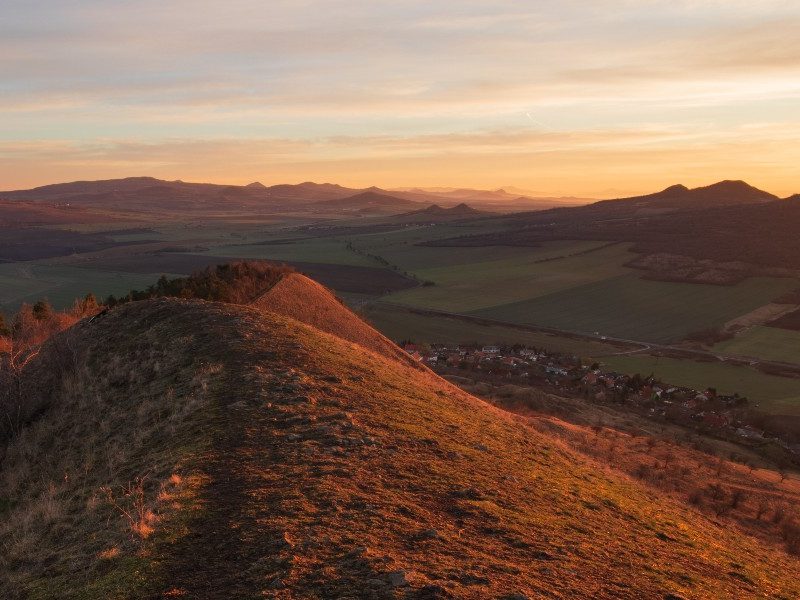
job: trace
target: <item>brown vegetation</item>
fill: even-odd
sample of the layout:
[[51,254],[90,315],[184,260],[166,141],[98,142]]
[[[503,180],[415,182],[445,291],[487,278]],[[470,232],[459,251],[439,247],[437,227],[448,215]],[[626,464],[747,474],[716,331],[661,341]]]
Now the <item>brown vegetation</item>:
[[164,275],[153,285],[142,291],[132,290],[125,296],[119,299],[112,296],[106,299],[105,304],[110,307],[127,302],[162,297],[191,298],[239,304],[247,304],[270,289],[290,273],[294,271],[291,267],[271,263],[264,261],[237,261],[208,267],[183,278],[168,279]]
[[100,309],[93,295],[89,295],[84,298],[76,301],[70,309],[62,312],[56,312],[45,299],[32,305],[23,304],[16,314],[7,322],[5,317],[0,313],[0,444],[4,443],[15,434],[42,409],[41,395],[36,392],[37,382],[23,375],[26,367],[39,356],[42,344],[55,334],[69,327],[81,319],[96,313]]
[[528,417],[532,425],[541,431],[557,436],[574,449],[616,470],[621,471],[709,514],[726,518],[750,534],[778,544],[785,543],[787,551],[795,552],[796,547],[785,530],[800,522],[800,513],[794,508],[800,505],[800,477],[790,477],[782,467],[747,449],[676,427],[665,427],[627,413],[620,413],[608,407],[594,407],[581,402],[511,385],[493,387],[486,384],[471,385],[466,379],[459,384],[505,408]]
[[[798,560],[773,546],[706,517],[646,485],[597,466],[553,436],[456,388],[434,375],[269,310],[196,300],[160,298],[126,304],[52,337],[24,371],[40,381],[47,408],[12,441],[2,465],[0,596],[11,598],[228,597],[307,598],[483,598],[562,596],[608,598],[675,597],[796,597]],[[600,427],[605,454],[615,457],[626,451],[621,439],[606,438]],[[649,458],[676,468],[680,461],[653,447]],[[50,369],[61,348],[70,349],[63,368]]]

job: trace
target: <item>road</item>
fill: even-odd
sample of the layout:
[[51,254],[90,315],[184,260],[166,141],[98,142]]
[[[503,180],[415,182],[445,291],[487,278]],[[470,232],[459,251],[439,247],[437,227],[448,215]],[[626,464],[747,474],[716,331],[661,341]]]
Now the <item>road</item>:
[[596,355],[591,358],[601,358],[605,356],[616,356],[643,353],[666,353],[672,356],[703,361],[710,360],[744,366],[755,366],[790,373],[800,378],[800,364],[763,360],[753,357],[720,354],[708,351],[671,345],[659,344],[604,335],[571,331],[534,325],[514,323],[465,314],[411,306],[377,300],[373,304],[406,311],[415,314],[445,317],[490,326],[500,326],[527,331],[537,332],[565,337],[628,347],[621,352],[604,355]]

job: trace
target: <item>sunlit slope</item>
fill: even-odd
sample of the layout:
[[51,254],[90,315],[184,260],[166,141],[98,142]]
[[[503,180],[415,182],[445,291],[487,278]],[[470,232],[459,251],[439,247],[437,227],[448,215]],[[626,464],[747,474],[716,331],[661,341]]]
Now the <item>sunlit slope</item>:
[[[195,301],[163,299],[129,304],[71,332],[68,347],[77,348],[77,373],[90,387],[73,389],[68,369],[62,377],[75,401],[50,407],[35,427],[51,432],[28,450],[28,486],[41,485],[39,500],[53,484],[64,509],[50,512],[50,522],[28,554],[4,562],[2,573],[16,579],[15,588],[39,597],[336,598],[666,598],[671,594],[687,598],[796,598],[798,561],[661,497],[629,480],[598,470],[551,438],[428,373],[268,310]],[[147,489],[145,503],[154,510],[149,537],[132,535],[126,519],[99,500],[89,503],[90,490],[142,473],[159,484]],[[105,453],[92,461],[91,452],[115,447],[122,458],[109,470]],[[76,444],[82,449],[72,462],[46,470]],[[19,503],[3,514],[5,533],[24,508]],[[171,428],[152,438],[149,433],[167,418]],[[85,436],[97,437],[97,446],[83,447]],[[159,417],[158,407],[176,412],[179,416]]]
[[301,274],[290,273],[268,291],[251,304],[256,308],[277,313],[290,317],[324,332],[329,333],[390,358],[413,364],[406,353],[395,344],[373,328],[351,311],[326,288],[313,280]]

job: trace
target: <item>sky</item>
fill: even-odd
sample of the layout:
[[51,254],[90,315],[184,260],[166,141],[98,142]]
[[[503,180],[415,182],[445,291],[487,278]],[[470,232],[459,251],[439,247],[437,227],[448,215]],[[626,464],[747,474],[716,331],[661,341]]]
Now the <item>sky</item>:
[[549,196],[608,197],[654,191],[672,184],[705,185],[724,179],[740,179],[782,196],[800,192],[800,3],[795,0],[340,0],[1,0],[0,5],[0,189],[25,188],[53,182],[144,175],[188,181],[290,183],[311,180],[360,187],[443,186],[493,189],[510,186]]

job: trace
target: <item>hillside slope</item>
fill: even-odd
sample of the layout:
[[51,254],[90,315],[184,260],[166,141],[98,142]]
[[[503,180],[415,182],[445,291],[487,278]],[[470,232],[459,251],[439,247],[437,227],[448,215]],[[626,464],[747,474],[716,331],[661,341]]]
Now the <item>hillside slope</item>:
[[320,208],[366,212],[372,211],[377,212],[386,212],[391,213],[420,207],[423,203],[416,201],[389,195],[374,191],[369,190],[348,197],[329,200],[316,203],[315,206]]
[[607,207],[613,205],[639,209],[648,207],[657,208],[680,209],[691,209],[756,204],[770,202],[778,200],[777,196],[754,187],[743,181],[726,180],[707,186],[690,189],[680,184],[671,186],[659,192],[651,194],[635,197],[601,201],[594,204],[595,208]]
[[[426,372],[367,350],[269,310],[189,300],[159,299],[122,305],[91,324],[84,322],[55,339],[47,351],[69,358],[48,379],[55,402],[8,451],[2,470],[0,595],[11,598],[424,598],[796,598],[800,592],[798,561],[579,458],[553,439]],[[98,494],[96,490],[116,490],[146,477],[141,494]],[[134,519],[116,510],[112,499]]]
[[346,307],[326,288],[308,277],[297,273],[292,273],[287,275],[267,292],[251,303],[253,307],[290,317],[315,328],[392,359],[417,366],[401,348],[374,329]]

